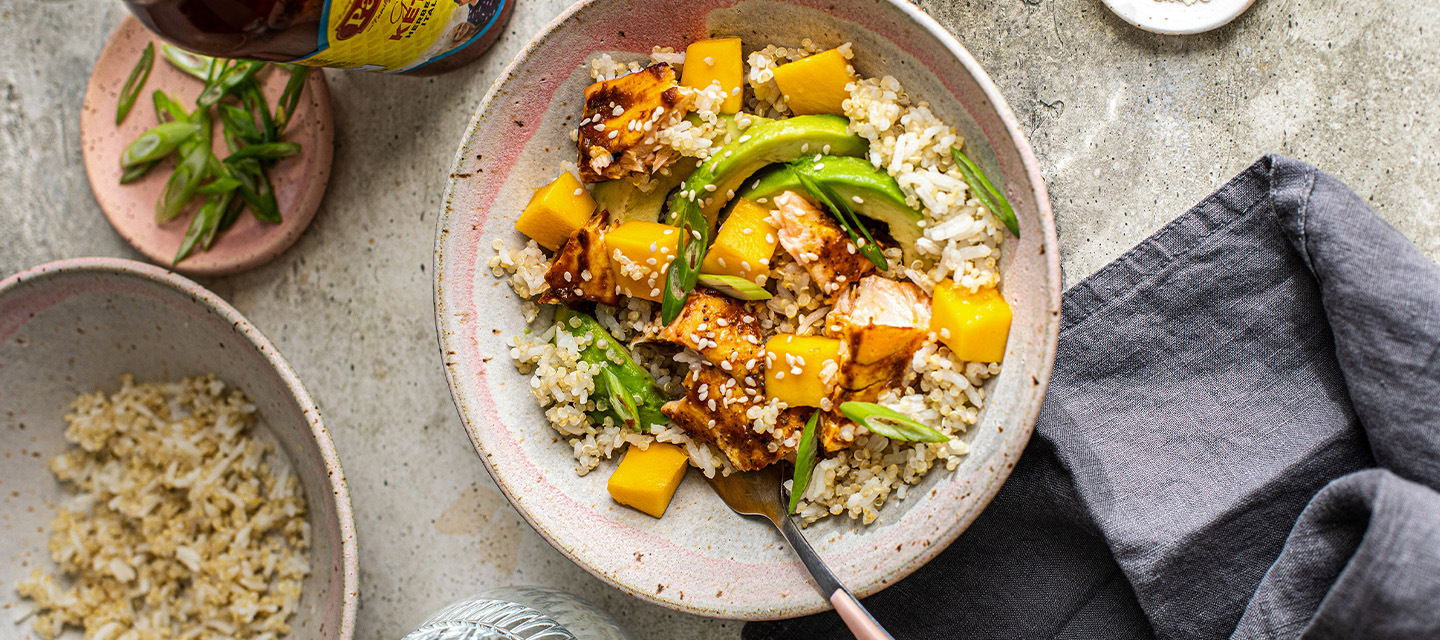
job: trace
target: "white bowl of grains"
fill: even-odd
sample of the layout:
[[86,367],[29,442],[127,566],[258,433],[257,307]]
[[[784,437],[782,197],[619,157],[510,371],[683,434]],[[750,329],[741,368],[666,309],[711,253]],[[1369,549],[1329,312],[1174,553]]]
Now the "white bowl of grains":
[[352,635],[357,602],[357,552],[348,491],[336,452],[313,399],[274,346],[231,306],[197,284],[157,267],[119,259],[87,258],[48,263],[0,281],[0,597],[0,640],[80,636],[104,640],[157,637],[348,640]]

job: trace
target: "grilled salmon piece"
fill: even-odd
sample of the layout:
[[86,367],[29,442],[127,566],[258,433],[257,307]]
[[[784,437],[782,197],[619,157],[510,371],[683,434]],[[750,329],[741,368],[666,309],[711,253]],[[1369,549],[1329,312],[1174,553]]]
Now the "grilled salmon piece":
[[872,275],[862,279],[839,297],[827,319],[828,336],[842,340],[848,348],[848,357],[841,362],[840,383],[844,389],[855,390],[881,385],[887,388],[902,385],[912,357],[928,340],[931,310],[930,298],[917,285]]
[[874,264],[861,254],[848,235],[831,216],[817,208],[800,195],[789,190],[773,198],[777,209],[771,220],[777,221],[779,243],[806,270],[828,299],[832,300],[848,286],[874,270]]
[[678,86],[675,69],[668,64],[660,63],[621,77],[595,83],[586,88],[584,116],[579,126],[579,167],[581,180],[591,183],[620,178],[636,173],[648,174],[678,158],[678,152],[656,142],[656,132],[681,120],[690,108],[692,98]]
[[614,275],[610,269],[603,236],[608,227],[608,212],[603,210],[593,217],[586,226],[576,230],[557,254],[545,276],[549,289],[538,298],[540,303],[559,304],[584,300],[615,306],[619,303]]
[[744,389],[755,391],[749,395],[763,394],[764,343],[753,303],[746,303],[704,288],[697,288],[690,294],[677,318],[661,330],[657,339],[688,347],[700,353],[705,359],[736,379]]
[[687,397],[665,404],[661,411],[697,441],[713,444],[727,457],[735,468],[744,471],[760,469],[776,462],[793,452],[799,437],[794,437],[803,427],[809,410],[798,408],[781,411],[773,431],[759,434],[752,428],[753,420],[746,415],[751,407],[763,406],[763,398],[756,399],[743,393],[735,379],[716,367],[703,366],[686,376],[683,383],[687,390]]

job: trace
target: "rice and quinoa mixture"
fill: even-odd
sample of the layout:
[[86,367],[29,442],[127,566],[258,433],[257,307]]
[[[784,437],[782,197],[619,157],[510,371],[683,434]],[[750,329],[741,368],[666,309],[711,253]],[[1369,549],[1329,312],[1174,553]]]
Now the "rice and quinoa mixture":
[[243,394],[210,375],[168,384],[138,384],[125,375],[120,391],[108,396],[100,392],[79,396],[66,416],[66,439],[75,446],[49,462],[54,475],[75,492],[70,507],[61,508],[53,521],[50,548],[59,576],[37,569],[17,589],[35,604],[33,628],[42,638],[55,638],[68,626],[83,628],[86,640],[242,639],[273,640],[290,634],[289,619],[298,607],[303,579],[310,573],[307,557],[311,534],[299,481],[276,456],[272,445],[251,435],[256,409]]
[[[971,192],[949,151],[964,144],[962,136],[932,113],[930,105],[909,95],[894,77],[856,78],[843,105],[850,132],[869,141],[868,162],[895,178],[909,205],[924,214],[923,235],[914,245],[921,259],[904,265],[900,248],[886,249],[890,270],[877,275],[913,283],[930,296],[939,281],[949,279],[971,292],[1000,285],[998,265],[1005,226]],[[969,450],[960,436],[975,422],[986,400],[985,381],[999,373],[1001,365],[960,361],[931,332],[929,340],[911,358],[903,385],[884,392],[877,402],[953,438],[944,444],[891,440],[852,423],[845,428],[854,445],[818,459],[798,512],[806,523],[841,513],[869,524],[889,498],[901,499],[935,466],[955,470]],[[684,446],[693,465],[708,476],[733,473],[735,467],[711,444],[695,441],[672,423],[638,433],[607,420],[599,424],[586,416],[597,407],[595,373],[580,356],[585,345],[554,329],[548,307],[533,301],[548,288],[544,277],[552,262],[534,240],[516,246],[497,239],[489,266],[496,277],[505,278],[520,297],[532,331],[510,338],[510,354],[521,373],[530,374],[530,389],[554,429],[570,443],[577,473],[584,476],[629,444],[644,448],[653,440]],[[673,398],[685,395],[680,380],[705,360],[688,347],[678,353],[655,346],[654,337],[663,330],[658,303],[622,296],[620,306],[596,305],[596,318]],[[758,319],[767,337],[777,333],[820,335],[832,310],[825,294],[796,260],[780,249],[758,281],[774,294],[761,305]],[[734,119],[742,137],[751,120],[747,113],[770,118],[787,118],[791,113],[773,78],[775,66],[814,55],[822,49],[806,38],[798,48],[767,46],[746,56],[744,108]],[[704,159],[737,137],[717,120],[722,91],[714,84],[709,91],[688,90],[700,124],[685,120],[657,133],[657,138],[683,156]],[[591,62],[591,76],[600,82],[641,70],[639,62],[620,63],[603,54]],[[773,433],[783,401],[751,407],[747,415],[756,434]],[[682,63],[685,55],[657,47],[650,62]],[[777,431],[771,447],[795,448],[798,432],[784,438]],[[854,57],[850,43],[837,47],[847,60]]]

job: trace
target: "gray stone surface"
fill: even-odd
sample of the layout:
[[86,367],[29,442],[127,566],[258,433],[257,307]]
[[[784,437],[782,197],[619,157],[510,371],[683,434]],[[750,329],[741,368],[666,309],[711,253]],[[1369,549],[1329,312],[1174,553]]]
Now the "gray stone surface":
[[[550,548],[505,504],[468,443],[449,397],[436,347],[431,309],[430,269],[434,224],[449,165],[466,125],[492,78],[567,0],[522,0],[502,42],[478,64],[441,78],[421,79],[329,72],[337,129],[334,174],[329,193],[312,227],[293,248],[271,264],[244,275],[203,281],[241,310],[278,344],[322,405],[350,480],[361,544],[362,601],[357,637],[366,640],[396,639],[443,604],[470,593],[513,583],[564,587],[613,611],[637,638],[733,638],[740,625],[688,616],[640,603],[592,578]],[[1037,150],[1059,222],[1067,286],[1106,263],[1269,150],[1305,159],[1342,178],[1432,258],[1440,257],[1439,183],[1440,53],[1433,45],[1440,26],[1440,1],[1260,0],[1234,24],[1198,37],[1159,36],[1138,31],[1111,15],[1098,0],[929,1],[921,5],[956,34],[997,81]],[[90,65],[124,9],[112,2],[0,0],[0,254],[0,275],[60,258],[97,255],[138,258],[105,223],[86,184],[78,141],[78,114]]]

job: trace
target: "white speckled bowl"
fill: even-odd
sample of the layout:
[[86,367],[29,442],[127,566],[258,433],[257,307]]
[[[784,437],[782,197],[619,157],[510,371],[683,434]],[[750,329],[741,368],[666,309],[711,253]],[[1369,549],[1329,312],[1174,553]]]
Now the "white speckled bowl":
[[14,587],[36,567],[51,567],[48,525],[67,492],[48,471],[47,460],[65,449],[63,416],[79,393],[119,390],[120,375],[128,373],[143,382],[164,381],[211,373],[244,390],[260,410],[261,436],[274,441],[298,477],[307,499],[312,536],[309,560],[313,571],[304,584],[299,610],[292,620],[291,638],[347,640],[352,636],[358,596],[357,549],[349,496],[341,465],[315,402],[275,347],[229,304],[195,283],[157,267],[120,259],[84,258],[45,264],[0,281],[0,466],[0,613],[0,640],[35,638],[28,623],[10,624],[14,614],[32,606],[19,600]]
[[912,572],[956,538],[991,500],[1029,439],[1052,366],[1059,319],[1060,276],[1054,224],[1036,160],[998,90],[960,44],[931,18],[901,0],[645,0],[596,0],[580,2],[550,24],[505,71],[484,99],[463,141],[452,171],[437,232],[435,275],[437,325],[449,383],[471,439],[498,485],[528,522],[556,548],[600,578],[638,597],[683,611],[726,618],[769,619],[796,616],[828,608],[793,555],[768,524],[733,515],[693,470],[662,520],[613,503],[605,488],[614,460],[585,477],[575,476],[569,446],[555,436],[509,358],[506,341],[525,330],[518,298],[486,268],[494,238],[522,243],[512,224],[534,190],[552,179],[577,154],[567,127],[580,117],[583,88],[590,82],[585,62],[601,52],[642,60],[654,44],[683,49],[688,42],[714,34],[740,35],[749,51],[769,42],[793,46],[807,36],[825,47],[853,41],[856,67],[865,76],[892,74],[966,136],[966,148],[991,177],[999,177],[1019,216],[1024,239],[1007,242],[1002,263],[1004,294],[1016,313],[1003,372],[987,387],[992,398],[977,428],[966,434],[973,451],[956,471],[934,470],[907,500],[889,502],[871,527],[836,517],[807,529],[807,537],[845,583],[861,596],[880,590]]

